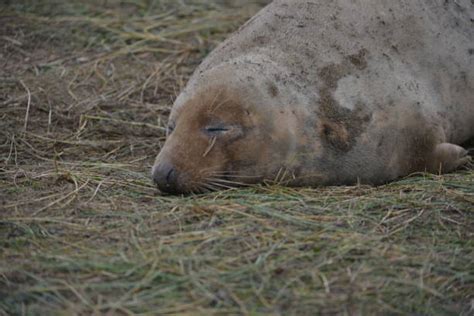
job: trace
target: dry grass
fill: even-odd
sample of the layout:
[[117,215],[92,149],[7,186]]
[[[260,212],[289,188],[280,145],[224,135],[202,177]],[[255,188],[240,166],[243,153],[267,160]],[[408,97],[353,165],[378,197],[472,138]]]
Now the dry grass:
[[233,6],[230,1],[181,0],[141,1],[136,0],[25,1],[0,5],[0,314],[204,314],[349,314],[473,315],[474,308],[474,170],[467,170],[443,176],[417,175],[380,187],[359,186],[312,189],[294,189],[275,186],[238,189],[198,196],[172,197],[159,195],[148,179],[149,168],[164,139],[163,126],[174,98],[194,68],[217,43],[255,12],[266,1],[234,1],[241,6]]

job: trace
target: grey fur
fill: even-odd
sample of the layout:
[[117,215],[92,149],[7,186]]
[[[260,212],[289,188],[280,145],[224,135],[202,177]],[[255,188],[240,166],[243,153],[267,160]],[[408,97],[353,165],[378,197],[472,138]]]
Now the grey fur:
[[[437,146],[444,143],[459,144],[474,136],[474,6],[471,0],[276,0],[263,9],[209,55],[198,68],[176,101],[170,119],[175,120],[180,112],[193,97],[214,86],[225,85],[239,92],[241,98],[264,117],[279,123],[273,129],[288,130],[286,137],[290,140],[285,155],[276,157],[267,167],[260,166],[267,178],[278,170],[287,169],[294,179],[289,183],[297,185],[338,184],[355,182],[380,183],[417,171],[427,170],[435,172],[441,162],[447,171],[459,165],[438,160]],[[444,147],[456,153],[453,159],[463,158],[458,146]]]

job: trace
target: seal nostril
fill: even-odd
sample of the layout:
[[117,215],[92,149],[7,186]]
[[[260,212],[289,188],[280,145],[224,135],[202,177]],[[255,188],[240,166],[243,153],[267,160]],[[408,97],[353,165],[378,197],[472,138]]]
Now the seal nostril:
[[174,175],[175,171],[174,167],[173,169],[172,167],[167,174],[166,178],[166,182],[169,186],[172,180],[172,176]]
[[168,162],[161,162],[156,165],[153,169],[152,173],[153,181],[161,191],[167,193],[176,194],[180,192],[179,175],[179,171],[175,168],[173,164]]

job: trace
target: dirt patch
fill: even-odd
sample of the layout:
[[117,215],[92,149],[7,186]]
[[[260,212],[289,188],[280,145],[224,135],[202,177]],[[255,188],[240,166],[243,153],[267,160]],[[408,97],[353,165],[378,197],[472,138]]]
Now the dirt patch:
[[367,63],[366,59],[367,51],[363,48],[359,53],[347,56],[343,63],[327,65],[319,71],[319,75],[322,81],[322,86],[319,91],[320,99],[319,115],[320,121],[319,132],[323,143],[325,147],[337,152],[345,152],[350,151],[356,142],[357,137],[364,131],[371,119],[371,113],[367,113],[363,110],[365,106],[361,104],[356,104],[353,110],[342,107],[334,98],[334,94],[337,88],[338,81],[350,73],[352,69],[363,70],[367,67]]

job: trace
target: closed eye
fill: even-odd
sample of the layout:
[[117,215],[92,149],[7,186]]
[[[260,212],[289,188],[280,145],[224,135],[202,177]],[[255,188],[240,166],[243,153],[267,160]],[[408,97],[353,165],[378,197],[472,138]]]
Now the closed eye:
[[226,132],[230,130],[230,128],[226,127],[209,127],[205,129],[207,131],[205,132],[212,133],[219,133]]
[[236,125],[225,125],[217,124],[215,125],[210,125],[204,128],[203,131],[208,137],[224,137],[229,140],[238,137],[242,135],[242,129],[240,126]]

